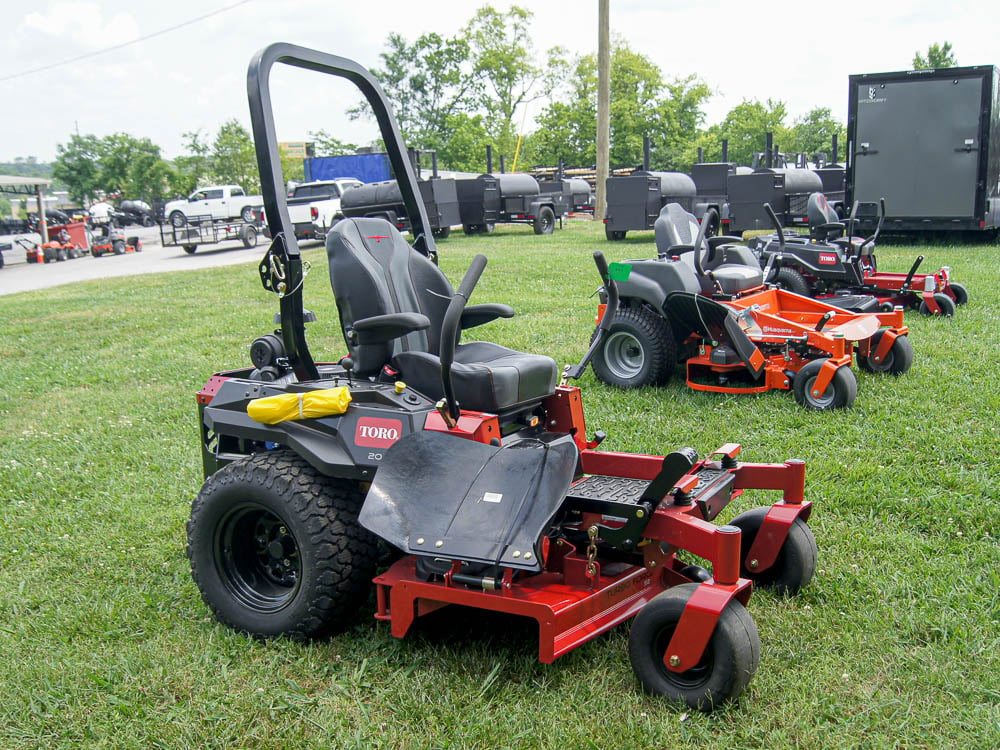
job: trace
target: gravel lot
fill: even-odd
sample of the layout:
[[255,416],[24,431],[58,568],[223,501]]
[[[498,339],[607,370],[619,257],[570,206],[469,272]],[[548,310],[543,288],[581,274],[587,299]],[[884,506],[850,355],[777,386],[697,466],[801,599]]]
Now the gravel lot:
[[[47,288],[80,281],[148,273],[185,270],[242,263],[258,263],[266,250],[268,240],[261,235],[255,248],[246,249],[239,240],[230,240],[210,245],[199,245],[194,255],[186,253],[182,247],[161,245],[160,231],[157,226],[146,228],[131,226],[124,229],[126,236],[140,236],[143,247],[143,252],[123,255],[105,255],[98,258],[86,256],[73,260],[43,264],[27,264],[24,250],[15,243],[11,250],[3,253],[5,265],[0,271],[0,295]],[[23,235],[33,241],[37,241],[37,235]],[[12,237],[2,236],[0,243],[10,241]]]

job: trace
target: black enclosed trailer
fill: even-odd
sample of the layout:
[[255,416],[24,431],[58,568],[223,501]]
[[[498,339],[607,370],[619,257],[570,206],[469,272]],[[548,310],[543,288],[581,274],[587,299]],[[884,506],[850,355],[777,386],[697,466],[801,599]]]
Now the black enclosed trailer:
[[958,68],[861,74],[849,76],[848,135],[846,182],[846,203],[876,204],[884,197],[887,211],[882,231],[995,230],[1000,224],[1000,196],[997,189],[1000,176],[1000,87],[995,66],[975,66]]

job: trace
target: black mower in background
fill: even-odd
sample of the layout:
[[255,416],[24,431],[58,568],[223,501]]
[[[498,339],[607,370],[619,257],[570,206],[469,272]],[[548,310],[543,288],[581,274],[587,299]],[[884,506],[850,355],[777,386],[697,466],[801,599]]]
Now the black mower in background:
[[950,317],[956,312],[956,307],[968,303],[968,292],[964,286],[951,280],[950,267],[942,267],[932,273],[916,273],[925,257],[919,254],[906,274],[878,270],[875,247],[885,216],[885,199],[879,202],[877,223],[873,234],[867,238],[853,236],[860,204],[855,203],[847,222],[841,221],[822,193],[812,193],[808,202],[809,235],[786,234],[778,222],[772,222],[776,233],[752,238],[747,244],[757,256],[762,267],[768,266],[774,269],[769,279],[781,288],[838,305],[846,298],[868,295],[875,297],[884,311],[892,311],[895,306],[916,310],[925,315]]
[[[745,606],[756,583],[791,595],[810,582],[816,568],[817,544],[807,524],[812,505],[804,499],[804,462],[792,459],[778,464],[743,463],[739,444],[728,443],[703,460],[688,447],[658,457],[598,450],[605,434],[588,435],[580,389],[565,382],[583,371],[588,359],[560,375],[554,360],[459,336],[459,332],[514,312],[505,304],[467,304],[487,259],[477,254],[457,291],[431,260],[436,249],[399,132],[379,85],[367,71],[350,60],[280,43],[260,51],[249,65],[248,90],[267,220],[274,238],[259,268],[262,284],[280,299],[280,329],[252,342],[251,366],[215,373],[197,395],[205,480],[187,523],[188,557],[203,599],[221,622],[257,637],[313,638],[353,624],[374,588],[377,618],[402,638],[417,617],[453,603],[533,618],[539,625],[538,657],[545,664],[631,618],[630,659],[643,689],[706,711],[733,699],[744,691],[760,662],[760,637]],[[359,86],[374,111],[412,223],[417,247],[410,247],[395,227],[382,219],[350,218],[338,223],[326,238],[330,277],[349,355],[332,364],[316,364],[306,342],[302,260],[289,222],[267,80],[276,62],[344,78]],[[780,491],[776,503],[747,511],[723,527],[711,521],[750,488]],[[599,252],[594,258],[611,297],[600,331],[606,332],[616,297],[607,266]],[[386,544],[402,554],[388,569],[377,569]]]

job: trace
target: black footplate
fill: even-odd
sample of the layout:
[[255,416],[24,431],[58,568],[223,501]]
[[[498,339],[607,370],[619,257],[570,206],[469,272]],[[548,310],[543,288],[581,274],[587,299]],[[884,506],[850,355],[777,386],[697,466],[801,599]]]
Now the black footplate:
[[569,495],[575,498],[598,500],[605,500],[617,503],[634,504],[640,501],[649,483],[648,481],[639,479],[598,475],[593,475],[587,477],[570,488]]

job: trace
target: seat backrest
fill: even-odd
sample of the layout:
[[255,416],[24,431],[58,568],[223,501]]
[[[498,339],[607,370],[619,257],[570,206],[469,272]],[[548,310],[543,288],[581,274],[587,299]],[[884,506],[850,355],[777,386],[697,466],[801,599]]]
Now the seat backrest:
[[[366,218],[351,218],[340,221],[328,234],[326,244],[330,277],[342,328],[358,375],[375,374],[398,353],[404,351],[420,351],[437,355],[439,351],[441,322],[453,293],[451,284],[441,271],[427,258],[414,250],[396,228],[384,219]],[[353,345],[348,335],[356,320],[393,313],[421,313],[430,319],[430,327],[382,344]]]
[[830,228],[822,229],[825,225],[839,224],[840,218],[823,193],[819,192],[812,192],[809,197],[807,203],[807,214],[810,231],[810,235],[813,239],[830,240],[843,234],[842,227],[835,230]]
[[658,255],[670,255],[671,248],[683,245],[692,245],[697,236],[699,229],[699,225],[696,218],[677,203],[668,203],[662,208],[658,217],[654,223],[655,239]]

